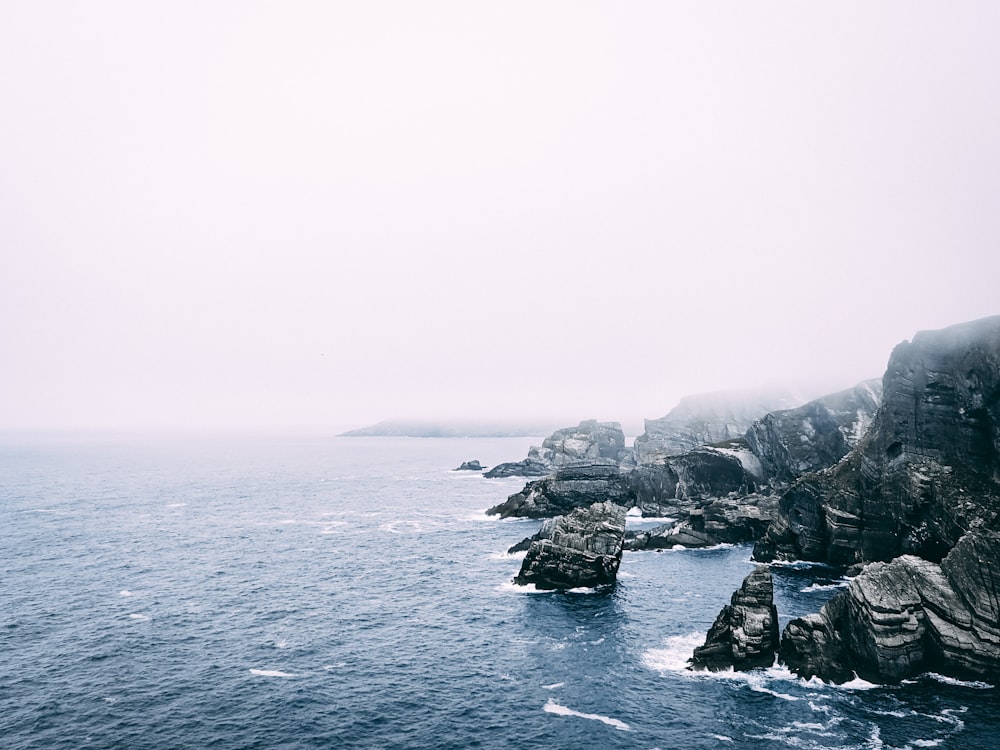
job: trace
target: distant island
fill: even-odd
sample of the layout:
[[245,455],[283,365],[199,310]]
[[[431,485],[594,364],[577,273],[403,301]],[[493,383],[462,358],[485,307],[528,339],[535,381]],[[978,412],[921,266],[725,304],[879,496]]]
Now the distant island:
[[547,435],[560,426],[555,422],[529,424],[503,423],[442,422],[429,422],[410,420],[385,420],[373,425],[343,432],[338,437],[421,437],[425,438],[492,437],[526,437]]

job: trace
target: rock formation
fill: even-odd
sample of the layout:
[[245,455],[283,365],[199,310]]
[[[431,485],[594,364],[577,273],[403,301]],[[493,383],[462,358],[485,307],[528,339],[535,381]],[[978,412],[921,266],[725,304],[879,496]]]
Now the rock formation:
[[846,565],[859,561],[890,560],[904,553],[939,562],[965,532],[979,525],[996,529],[1000,507],[1000,315],[936,331],[922,332],[894,349],[884,376],[882,404],[865,439],[833,468],[801,478],[782,497],[777,518],[755,551],[755,558],[793,557]]
[[512,495],[504,502],[488,510],[488,515],[499,515],[503,518],[512,517],[545,518],[568,513],[577,508],[587,507],[597,502],[610,501],[626,508],[633,504],[634,495],[628,477],[620,472],[617,466],[609,465],[567,467],[546,478],[528,483],[521,492]]
[[796,408],[772,412],[753,423],[747,431],[745,438],[750,450],[760,463],[764,474],[772,480],[789,481],[807,473],[816,472],[834,465],[862,440],[880,405],[882,383],[878,380],[865,381],[850,389],[816,399]]
[[780,657],[799,677],[816,677],[841,684],[855,674],[871,682],[894,683],[930,670],[955,676],[995,676],[1000,670],[1000,532],[977,530],[965,535],[940,565],[907,554],[887,563],[872,563],[845,589],[815,614],[789,622],[782,636]]
[[704,547],[727,543],[733,544],[755,541],[763,535],[776,513],[778,499],[776,495],[738,495],[734,494],[721,498],[714,498],[690,508],[678,506],[672,513],[679,521],[636,533],[628,533],[625,544],[627,550],[637,550],[671,548],[678,545],[686,547]]
[[608,585],[615,582],[622,555],[625,524],[625,508],[609,502],[602,502],[583,508],[578,508],[568,515],[556,518],[545,524],[537,540],[532,542],[514,582],[520,585],[532,584],[539,589],[567,589]]
[[801,403],[791,393],[775,390],[743,390],[692,395],[684,398],[665,417],[645,421],[645,432],[635,440],[634,448],[638,464],[657,462],[666,456],[681,454],[703,445],[717,443],[742,437],[753,422],[771,411],[791,408]]
[[545,476],[560,468],[574,466],[602,464],[617,466],[632,464],[632,451],[625,447],[625,438],[620,424],[616,422],[601,423],[594,420],[584,420],[577,426],[557,430],[544,440],[541,447],[532,445],[526,459],[516,462],[501,463],[485,474],[487,478],[515,476]]
[[485,467],[480,464],[479,460],[464,461],[460,466],[453,470],[455,471],[483,471]]
[[689,669],[717,671],[732,668],[738,671],[771,666],[778,647],[778,626],[777,611],[773,601],[773,584],[770,570],[766,567],[759,567],[744,579],[741,587],[732,595],[731,602],[722,609],[708,633],[705,644],[695,649]]

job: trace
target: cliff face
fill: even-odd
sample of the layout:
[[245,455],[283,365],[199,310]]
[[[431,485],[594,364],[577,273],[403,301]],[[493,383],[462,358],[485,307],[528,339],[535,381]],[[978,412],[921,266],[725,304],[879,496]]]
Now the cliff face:
[[747,390],[701,394],[684,397],[665,417],[645,421],[645,432],[636,438],[634,448],[638,463],[659,462],[663,457],[680,454],[704,445],[740,438],[754,421],[775,410],[787,409],[801,403],[788,392],[767,390]]
[[594,420],[583,420],[578,426],[559,429],[544,440],[542,446],[532,446],[525,460],[499,464],[484,475],[488,478],[515,476],[545,476],[558,469],[566,467],[602,464],[617,466],[621,464],[632,464],[632,450],[625,447],[625,438],[620,423],[614,422],[601,423]]
[[889,560],[906,553],[939,562],[965,532],[974,527],[996,528],[1000,506],[1000,315],[935,331],[921,333],[894,348],[883,382],[882,404],[867,435],[847,457],[831,469],[803,477],[784,494],[779,505],[779,514],[755,551],[756,558],[794,557],[847,565],[856,561]]
[[753,423],[747,431],[745,438],[750,449],[757,457],[765,473],[771,478],[788,481],[807,473],[819,471],[835,464],[860,442],[870,426],[880,404],[882,384],[879,380],[863,381],[853,388],[816,399],[800,407],[770,413]]

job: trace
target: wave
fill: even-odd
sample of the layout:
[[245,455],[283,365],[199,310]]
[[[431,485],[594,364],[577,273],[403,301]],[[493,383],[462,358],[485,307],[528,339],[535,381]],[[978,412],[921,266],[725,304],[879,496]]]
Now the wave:
[[798,569],[820,568],[827,569],[832,569],[832,566],[825,563],[815,561],[797,560],[788,561],[780,560],[776,560],[766,564],[772,567]]
[[548,690],[554,690],[562,687],[566,684],[563,682],[554,683],[549,685],[543,685],[542,688]]
[[544,711],[550,713],[563,716],[570,716],[592,720],[596,720],[613,727],[620,731],[631,731],[629,725],[620,720],[596,714],[590,714],[577,711],[570,709],[555,702],[550,698],[543,707]]
[[509,561],[512,560],[520,561],[524,559],[527,553],[526,551],[511,553],[505,552],[496,552],[489,555],[489,559]]
[[128,615],[129,618],[134,620],[141,621],[147,621],[151,619],[148,615],[133,613]]
[[824,591],[834,590],[848,586],[851,582],[846,579],[841,579],[843,580],[828,584],[822,584],[814,583],[800,590],[801,593],[810,593]]
[[936,673],[930,672],[922,676],[940,683],[953,686],[977,689],[993,689],[995,685],[981,681],[965,681]]
[[119,596],[125,597],[129,597],[134,596],[132,592],[126,589],[124,589],[119,592]]
[[249,673],[256,676],[286,678],[291,678],[298,677],[299,675],[278,670],[269,670],[250,668]]

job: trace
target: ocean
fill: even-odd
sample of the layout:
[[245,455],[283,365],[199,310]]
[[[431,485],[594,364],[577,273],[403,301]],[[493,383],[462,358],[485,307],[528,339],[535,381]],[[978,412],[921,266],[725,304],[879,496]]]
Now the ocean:
[[[483,511],[523,486],[524,479],[491,480],[450,469],[471,458],[489,464],[522,458],[533,439],[431,439],[303,437],[5,436],[0,442],[0,670],[0,748],[910,748],[996,748],[1000,705],[995,685],[927,675],[899,686],[881,687],[858,681],[839,687],[801,681],[780,667],[740,674],[687,673],[683,664],[752,566],[749,546],[625,553],[616,588],[608,592],[539,593],[511,585],[521,560],[504,550],[538,529],[538,521],[489,519]],[[815,610],[845,583],[821,565],[774,566],[776,598],[782,621]]]

